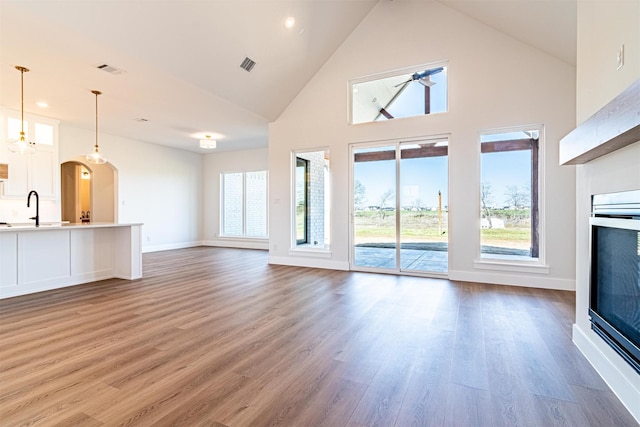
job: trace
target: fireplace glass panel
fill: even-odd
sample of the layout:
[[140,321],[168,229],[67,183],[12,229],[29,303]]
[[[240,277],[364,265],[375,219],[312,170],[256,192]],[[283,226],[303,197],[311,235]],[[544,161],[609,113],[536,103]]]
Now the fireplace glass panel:
[[640,348],[640,231],[597,226],[593,230],[594,247],[593,270],[592,309],[631,342],[636,348]]

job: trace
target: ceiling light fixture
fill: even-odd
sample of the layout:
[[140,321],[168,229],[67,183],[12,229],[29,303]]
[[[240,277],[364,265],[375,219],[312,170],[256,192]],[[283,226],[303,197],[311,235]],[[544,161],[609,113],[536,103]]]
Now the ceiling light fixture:
[[287,17],[284,24],[287,29],[290,29],[294,27],[295,23],[296,22],[294,17]]
[[215,149],[217,145],[217,141],[212,139],[210,135],[206,135],[205,138],[207,139],[203,139],[199,140],[199,147],[203,149]]
[[95,143],[93,152],[87,155],[86,154],[86,159],[89,163],[96,164],[105,164],[108,160],[99,152],[98,137],[98,96],[102,92],[95,90],[90,91],[96,96],[96,121],[95,119],[96,124]]
[[29,69],[21,66],[15,66],[15,68],[21,72],[21,130],[19,138],[13,142],[9,143],[8,147],[9,151],[20,154],[31,154],[35,152],[35,143],[31,142],[27,142],[25,137],[24,126],[24,93],[23,76],[25,72],[29,72]]

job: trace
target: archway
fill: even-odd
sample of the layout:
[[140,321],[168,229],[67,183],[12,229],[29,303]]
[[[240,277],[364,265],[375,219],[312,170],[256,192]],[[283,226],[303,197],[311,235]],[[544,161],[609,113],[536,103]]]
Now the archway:
[[99,165],[90,164],[82,157],[62,163],[60,167],[61,175],[61,213],[62,221],[68,221],[72,223],[89,222],[118,222],[118,184],[117,169],[110,163]]

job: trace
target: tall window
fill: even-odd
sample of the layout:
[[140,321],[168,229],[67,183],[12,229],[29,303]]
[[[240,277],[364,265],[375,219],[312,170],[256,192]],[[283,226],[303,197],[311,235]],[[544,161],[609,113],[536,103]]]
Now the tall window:
[[296,156],[296,198],[295,202],[296,210],[296,241],[298,245],[304,244],[308,244],[310,239],[309,235],[310,229],[310,205],[309,198],[310,180],[309,165],[310,161]]
[[539,239],[539,128],[524,128],[520,130],[481,135],[481,186],[480,191],[481,233],[481,258],[488,258],[514,260],[536,259],[540,256]]
[[262,238],[267,237],[267,171],[262,171],[250,172],[222,173],[221,178],[221,235],[228,237],[249,237]]

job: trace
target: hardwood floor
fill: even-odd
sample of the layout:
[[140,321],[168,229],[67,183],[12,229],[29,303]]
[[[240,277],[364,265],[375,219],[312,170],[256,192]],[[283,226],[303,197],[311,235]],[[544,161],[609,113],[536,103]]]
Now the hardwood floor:
[[203,247],[144,254],[144,279],[134,282],[111,280],[0,301],[0,425],[73,426],[125,425],[148,426],[516,426],[633,426],[638,425],[571,342],[571,326],[574,321],[574,293],[455,282],[443,280],[267,265],[266,252]]

